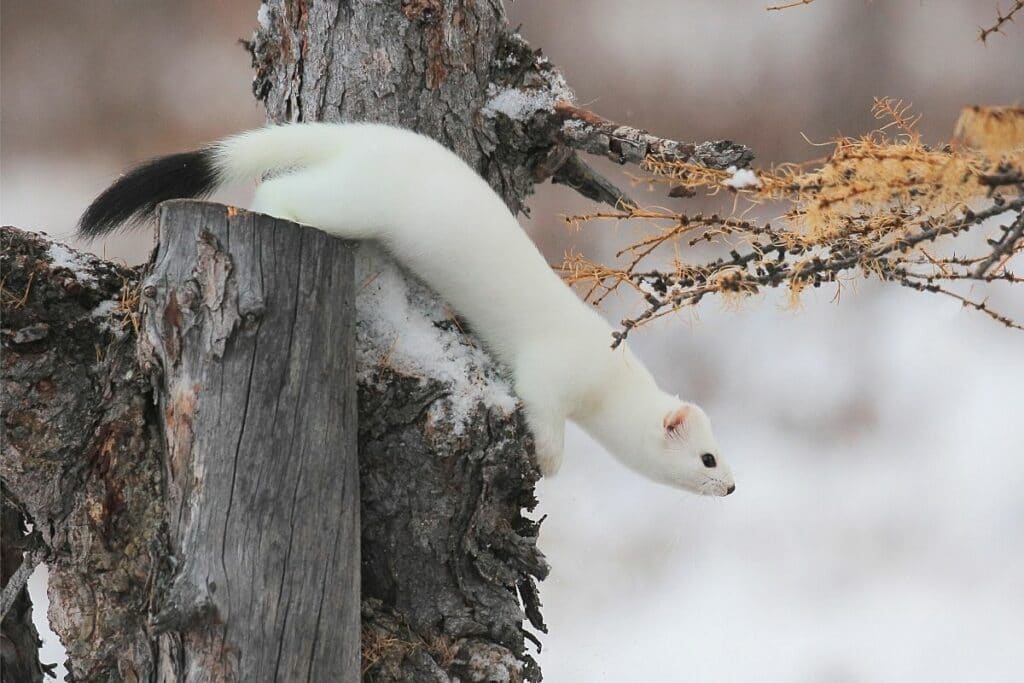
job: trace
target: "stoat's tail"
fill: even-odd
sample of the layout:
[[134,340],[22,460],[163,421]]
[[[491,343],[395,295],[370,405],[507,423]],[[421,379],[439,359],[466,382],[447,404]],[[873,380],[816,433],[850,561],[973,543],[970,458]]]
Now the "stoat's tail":
[[304,167],[337,155],[341,145],[340,126],[329,124],[290,124],[259,129],[233,136],[194,151],[156,158],[140,164],[123,175],[92,202],[79,221],[79,235],[88,238],[108,233],[126,224],[137,222],[153,214],[158,204],[167,200],[181,198],[198,198],[210,195],[218,186],[231,182],[254,181],[273,171]]

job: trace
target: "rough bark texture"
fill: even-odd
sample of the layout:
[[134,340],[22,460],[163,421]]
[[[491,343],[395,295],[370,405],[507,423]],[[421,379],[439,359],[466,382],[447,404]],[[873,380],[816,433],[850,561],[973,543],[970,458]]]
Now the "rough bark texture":
[[164,593],[151,626],[162,633],[159,677],[175,681],[359,681],[359,517],[354,340],[353,246],[312,229],[215,204],[175,201],[162,205],[159,248],[142,288],[141,365],[152,370],[167,447],[167,507],[169,545],[178,561],[171,586]]
[[[197,313],[179,305],[146,317],[142,369],[135,350],[138,302],[171,295],[159,288],[147,295],[136,271],[118,268],[15,231],[4,232],[4,453],[0,473],[42,535],[51,568],[51,619],[69,651],[69,667],[76,680],[211,680],[214,674],[241,675],[238,652],[212,650],[236,636],[232,629],[269,619],[240,608],[230,572],[242,569],[208,562],[222,550],[240,556],[253,547],[214,547],[194,541],[195,516],[166,515],[211,495],[229,472],[249,495],[257,493],[257,472],[217,468],[192,446],[204,401],[214,399],[208,380],[165,361],[183,357],[186,337],[196,333],[227,362],[234,344],[252,344],[261,309],[249,291],[237,291],[233,312]],[[526,649],[525,619],[543,631],[535,582],[548,571],[536,546],[537,526],[521,514],[532,505],[536,472],[525,427],[498,369],[428,290],[403,276],[387,257],[364,245],[357,258],[359,379],[363,570],[363,666],[367,680],[506,681],[541,678]],[[556,172],[569,154],[553,152],[560,123],[550,104],[566,94],[557,72],[509,30],[498,2],[315,3],[271,2],[267,27],[256,36],[257,86],[275,120],[367,119],[391,121],[436,136],[464,156],[515,209],[520,209],[533,183]],[[423,367],[386,333],[380,309],[397,301],[412,314],[404,324],[427,326],[460,364],[455,374]],[[236,497],[232,514],[208,521],[212,528],[244,535],[263,525],[266,501],[253,501],[250,515]],[[203,282],[226,276],[217,255],[232,251],[226,240],[210,241],[202,276],[180,286],[204,302]],[[547,103],[518,117],[487,109],[485,103],[520,87]],[[291,500],[299,483],[293,471],[267,469],[260,480]],[[268,377],[256,376],[265,385],[256,402],[279,400]],[[207,470],[190,484],[191,457]],[[305,269],[317,255],[308,250],[292,266]],[[313,587],[323,575],[312,573],[298,582]],[[327,527],[333,539],[351,519]],[[342,647],[325,631],[324,648]],[[301,602],[310,592],[283,597]],[[267,577],[250,577],[250,588]]]
[[[524,620],[543,631],[535,580],[546,575],[547,566],[536,547],[537,525],[522,515],[534,505],[533,486],[538,477],[531,455],[530,439],[520,414],[509,406],[465,399],[507,390],[498,367],[482,353],[426,288],[401,272],[381,253],[364,245],[357,259],[358,290],[360,381],[360,462],[363,497],[363,644],[366,679],[378,681],[492,681],[540,680],[540,671],[526,651]],[[554,99],[571,95],[552,66],[509,29],[501,2],[494,1],[407,0],[403,2],[274,0],[265,4],[267,20],[254,39],[255,89],[273,121],[379,121],[411,128],[444,142],[487,179],[513,210],[521,210],[534,183],[556,172],[569,154],[554,154],[561,121],[553,108]],[[420,363],[380,318],[380,309],[397,302],[409,313],[408,328],[436,328],[442,347],[470,355],[457,377]],[[535,104],[507,115],[486,105],[503,93],[514,100]]]
[[160,571],[159,558],[167,556],[163,533],[161,442],[149,398],[148,382],[137,370],[128,299],[138,280],[137,272],[78,254],[39,236],[4,227],[1,234],[3,385],[0,397],[3,420],[3,454],[0,460],[0,477],[48,550],[50,622],[66,646],[73,675],[80,680],[123,680],[138,660],[148,658],[152,643],[142,627],[152,597],[151,584]]
[[[73,680],[109,681],[359,680],[358,487],[356,458],[352,246],[319,232],[216,205],[181,202],[165,208],[168,225],[150,278],[76,253],[41,236],[3,228],[3,451],[0,474],[14,506],[4,506],[4,581],[22,552],[13,541],[22,509],[36,529],[22,544],[38,543],[49,552],[51,622],[67,648]],[[28,671],[40,671],[37,654],[22,647],[34,638],[26,596],[4,621],[5,637],[19,650],[3,658]],[[136,324],[144,332],[136,354]]]
[[[224,395],[224,384],[200,376],[195,359],[184,369],[192,344],[206,344],[224,354],[212,367],[237,366],[281,302],[297,295],[306,314],[331,306],[310,296],[325,276],[315,268],[347,263],[336,239],[303,247],[306,259],[276,258],[302,242],[302,232],[274,230],[275,244],[261,243],[263,259],[224,255],[243,248],[247,213],[233,212],[243,228],[225,233],[227,210],[208,206],[209,235],[197,240],[198,223],[180,231],[178,249],[193,246],[193,258],[160,251],[160,267],[185,279],[177,288],[161,275],[143,286],[139,274],[74,252],[34,234],[3,228],[4,449],[0,469],[49,551],[51,620],[69,651],[68,667],[76,680],[218,680],[210,675],[258,661],[202,659],[212,646],[231,639],[230,625],[278,627],[274,586],[258,602],[267,612],[240,615],[230,573],[255,569],[243,559],[205,566],[211,555],[256,552],[255,531],[272,553],[281,549],[274,525],[297,523],[303,514],[323,515],[323,500],[305,498],[294,457],[275,471],[259,471],[255,446],[268,445],[255,434],[240,440],[238,406],[205,404]],[[360,383],[364,576],[368,582],[363,609],[363,654],[367,680],[514,680],[538,675],[523,647],[521,592],[533,623],[542,626],[531,577],[547,571],[535,545],[537,527],[519,513],[531,505],[536,472],[523,448],[529,438],[515,413],[480,402],[459,415],[454,394],[467,388],[448,381],[400,374],[387,363],[367,363]],[[291,397],[268,369],[255,376],[249,363],[220,372],[230,385],[252,377],[251,402],[279,405]],[[386,295],[395,267],[364,247],[361,288]],[[411,283],[405,294],[443,335],[455,326],[430,292]],[[454,345],[471,353],[466,376],[497,385],[500,379],[470,338],[455,334]],[[203,418],[219,410],[230,449],[213,448],[202,440]],[[316,428],[296,427],[294,441],[277,422],[269,451],[316,435]],[[188,534],[199,526],[198,513],[208,502],[206,530],[227,547],[204,545]],[[224,496],[211,493],[230,479],[219,467],[235,474],[234,513],[225,515]],[[328,316],[319,321],[323,340],[343,345],[336,331],[347,324]],[[141,362],[134,352],[140,298],[149,312],[141,321],[147,340]],[[332,469],[322,492],[329,497],[349,492]],[[323,534],[311,544],[314,552],[337,549],[336,537]],[[375,329],[365,307],[359,333],[364,345]],[[168,437],[170,482],[165,485],[162,431]],[[350,522],[321,520],[322,528],[342,534]],[[282,596],[284,601],[320,598],[314,590]],[[268,495],[287,499],[269,518]],[[264,575],[246,575],[242,588],[279,569],[272,565]],[[21,660],[38,670],[34,646]],[[150,378],[156,381],[161,406],[153,406]],[[198,461],[206,473],[187,488]],[[14,615],[28,624],[27,599]],[[341,641],[325,632],[323,640],[338,650]],[[214,579],[205,583],[194,578],[205,568]],[[325,381],[345,372],[335,367],[323,373]],[[235,453],[250,467],[233,470]],[[29,626],[20,631],[25,643],[35,637]],[[293,336],[318,336],[308,327]],[[368,284],[367,266],[379,277]],[[187,497],[199,507],[182,508]],[[211,461],[219,453],[231,463]]]
[[[557,98],[572,96],[557,70],[509,28],[501,0],[395,0],[390,2],[319,0],[271,0],[266,3],[268,21],[254,38],[255,94],[265,100],[270,118],[276,121],[379,121],[417,130],[446,144],[489,181],[514,211],[522,210],[534,184],[558,170],[546,164],[555,149],[562,121],[552,107]],[[520,106],[504,107],[504,100]],[[493,100],[498,108],[486,106]]]
[[590,154],[606,157],[621,164],[641,164],[650,156],[663,160],[696,164],[715,169],[723,170],[732,167],[742,168],[749,166],[754,157],[752,150],[744,145],[727,140],[720,140],[697,143],[672,140],[653,135],[644,130],[608,120],[590,111],[577,107],[569,102],[561,101],[554,104],[554,109],[565,121],[562,128],[562,138],[567,145]]

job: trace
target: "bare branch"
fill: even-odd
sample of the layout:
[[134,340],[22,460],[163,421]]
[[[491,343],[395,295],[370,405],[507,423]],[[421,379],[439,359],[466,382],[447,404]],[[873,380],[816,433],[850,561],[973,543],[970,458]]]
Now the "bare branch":
[[990,240],[989,244],[993,247],[992,253],[979,264],[973,274],[979,278],[983,278],[993,266],[1005,263],[1022,244],[1024,237],[1024,212],[1022,212],[1011,225],[1005,227],[1003,236],[998,240]]
[[[18,595],[27,582],[32,573],[39,564],[45,560],[46,548],[38,547],[34,550],[25,554],[21,564],[13,575],[9,578],[0,595],[0,618],[6,617],[8,611],[14,603]],[[42,546],[38,542],[36,546]]]
[[691,163],[710,168],[723,170],[731,167],[742,168],[748,166],[754,157],[753,152],[744,145],[725,140],[696,143],[681,142],[655,136],[642,129],[616,123],[564,100],[555,103],[554,111],[563,121],[561,136],[568,146],[587,153],[606,157],[621,164],[629,163],[642,164],[649,156],[656,156],[667,161]]
[[622,206],[636,206],[636,202],[629,197],[626,193],[587,164],[574,152],[570,152],[566,160],[550,178],[553,183],[567,185],[583,196],[595,201],[604,203],[614,208],[618,208]]
[[783,3],[785,4],[774,5],[767,7],[767,11],[777,11],[799,6],[812,4],[815,0],[792,0],[791,2]]
[[[796,295],[804,288],[832,283],[841,289],[843,281],[855,275],[855,270],[915,289],[948,295],[1014,329],[1023,329],[1021,325],[987,307],[984,303],[976,302],[936,285],[936,281],[974,280],[984,282],[1020,282],[1014,275],[1000,272],[973,273],[963,268],[978,263],[978,259],[936,259],[922,255],[921,262],[912,258],[925,243],[959,235],[1009,211],[1019,212],[1018,222],[1024,221],[1024,197],[977,212],[966,211],[958,221],[930,221],[914,232],[876,245],[849,235],[815,247],[793,242],[793,236],[786,231],[716,216],[677,216],[678,224],[654,241],[646,240],[625,251],[638,256],[626,268],[617,270],[591,264],[576,256],[563,265],[563,274],[571,283],[592,282],[589,294],[602,290],[595,304],[624,283],[643,294],[646,307],[638,316],[621,321],[621,330],[614,333],[613,348],[617,347],[634,329],[664,315],[698,304],[708,294],[730,297],[752,295],[771,288],[787,287]],[[693,227],[705,230],[689,242],[690,246],[725,235],[749,240],[750,248],[745,253],[732,249],[728,258],[698,265],[676,264],[675,272],[641,271],[636,266],[655,248]],[[1024,237],[1009,229],[1005,240],[992,244],[1002,255],[1024,248]],[[931,263],[935,268],[927,272],[914,272],[909,267]],[[636,212],[623,212],[615,218],[641,218]]]
[[[1002,33],[1002,29],[1006,23],[1014,22],[1014,15],[1024,9],[1024,0],[1015,0],[1013,6],[1004,14],[1002,10],[997,6],[996,10],[997,16],[996,22],[992,26],[979,28],[979,39],[982,43],[986,43],[989,36],[995,33]],[[778,11],[811,4],[816,0],[790,0],[789,2],[768,6],[766,11]]]
[[1024,0],[1015,0],[1013,5],[1004,15],[1001,9],[997,6],[997,19],[995,23],[989,27],[979,29],[979,40],[983,43],[987,42],[988,37],[995,33],[1002,33],[1002,29],[1005,24],[1014,20],[1014,15],[1018,12],[1024,9]]

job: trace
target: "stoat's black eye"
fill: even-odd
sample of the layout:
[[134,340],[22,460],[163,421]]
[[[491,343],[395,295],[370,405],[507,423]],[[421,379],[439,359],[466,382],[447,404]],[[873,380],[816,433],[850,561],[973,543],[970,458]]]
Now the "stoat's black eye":
[[701,456],[701,459],[705,467],[710,468],[716,467],[716,460],[714,456],[710,453],[706,453]]

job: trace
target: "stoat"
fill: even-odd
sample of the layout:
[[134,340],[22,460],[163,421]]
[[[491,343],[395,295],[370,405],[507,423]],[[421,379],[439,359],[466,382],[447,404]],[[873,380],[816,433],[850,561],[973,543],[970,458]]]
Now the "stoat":
[[656,481],[706,495],[726,496],[735,489],[733,478],[713,436],[709,420],[701,408],[660,390],[647,368],[623,345],[610,350],[611,327],[556,276],[499,196],[463,160],[434,140],[410,131],[382,124],[294,124],[269,127],[237,135],[195,151],[158,158],[130,170],[93,201],[80,220],[79,232],[93,238],[151,214],[160,202],[175,198],[204,196],[224,183],[264,180],[256,189],[253,210],[314,227],[341,238],[375,240],[438,293],[462,316],[495,356],[507,366],[535,440],[536,457],[543,475],[555,474],[562,461],[565,419],[574,420],[627,466]]

